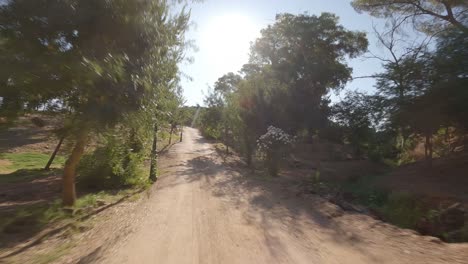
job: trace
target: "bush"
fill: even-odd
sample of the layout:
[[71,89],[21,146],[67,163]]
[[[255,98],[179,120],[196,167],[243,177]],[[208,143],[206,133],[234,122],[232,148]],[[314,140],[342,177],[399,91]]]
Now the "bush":
[[425,216],[427,212],[423,205],[418,198],[406,193],[391,193],[387,198],[384,204],[376,209],[383,217],[387,221],[396,225],[400,227],[406,228],[410,228],[415,229],[417,225],[421,218]]
[[289,134],[285,133],[282,129],[270,126],[265,134],[260,137],[257,142],[259,152],[262,154],[267,169],[271,176],[277,176],[279,168],[279,164],[285,153],[287,149],[292,145],[293,139]]
[[209,127],[203,127],[201,131],[203,136],[208,139],[214,139],[216,140],[220,138],[221,136],[220,128],[219,127],[215,128]]
[[135,145],[128,142],[121,143],[123,140],[115,136],[107,136],[104,145],[99,147],[93,152],[84,156],[81,160],[78,169],[78,183],[88,188],[103,189],[116,188],[124,186],[143,185],[147,183],[147,178],[143,174],[142,166],[144,158],[144,149],[137,150],[127,147],[130,145]]

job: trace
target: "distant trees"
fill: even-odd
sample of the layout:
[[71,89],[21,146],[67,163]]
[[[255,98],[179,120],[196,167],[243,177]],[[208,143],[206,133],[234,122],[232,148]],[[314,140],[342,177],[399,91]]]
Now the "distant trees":
[[342,88],[351,77],[351,69],[343,59],[357,56],[367,50],[368,43],[364,33],[347,30],[339,24],[337,16],[325,12],[319,16],[304,14],[299,15],[285,14],[277,15],[275,23],[261,31],[261,35],[252,45],[249,63],[244,66],[239,75],[231,73],[220,78],[206,98],[207,107],[202,118],[202,130],[214,137],[229,141],[245,156],[247,163],[251,164],[256,149],[257,139],[266,133],[268,127],[274,126],[288,133],[293,134],[306,130],[310,137],[326,125],[329,111],[328,102],[325,96],[329,90]]
[[[402,140],[397,140],[400,153],[404,153],[406,149],[406,141],[411,138],[416,141],[421,136],[424,142],[426,159],[430,165],[434,152],[433,136],[441,130],[447,131],[456,129],[458,139],[465,138],[466,130],[463,125],[464,121],[454,121],[465,111],[456,98],[466,101],[466,93],[462,86],[466,87],[467,75],[467,64],[460,59],[467,56],[468,48],[467,14],[466,3],[462,1],[353,1],[353,5],[357,10],[368,12],[373,16],[388,18],[389,31],[382,33],[376,32],[379,42],[388,50],[389,58],[376,57],[382,61],[384,71],[375,75],[377,81],[376,86],[378,93],[381,98],[379,108],[374,108],[382,114],[386,130],[393,130],[395,135]],[[410,45],[402,39],[406,37],[402,33],[404,23],[414,25],[418,30],[430,35],[419,43],[415,42]],[[430,45],[432,39],[436,39],[436,45]],[[458,104],[457,110],[453,109]]]
[[353,147],[356,157],[362,157],[369,153],[369,150],[371,142],[376,133],[376,123],[379,122],[373,114],[374,113],[375,102],[371,96],[355,92],[348,92],[344,99],[332,107],[332,120],[338,124],[342,129],[343,139]]
[[[309,141],[313,138],[320,137],[350,145],[354,150],[355,157],[377,160],[390,159],[398,164],[411,161],[408,153],[420,142],[424,142],[426,159],[430,165],[433,156],[439,153],[435,148],[435,135],[446,134],[445,138],[450,141],[452,151],[466,139],[467,93],[468,67],[466,60],[468,56],[466,3],[458,1],[353,1],[353,6],[359,11],[368,12],[372,15],[387,18],[386,31],[376,32],[378,41],[385,49],[387,56],[370,55],[382,62],[383,71],[370,76],[376,79],[376,94],[349,92],[341,101],[331,105],[326,95],[329,91],[341,89],[351,77],[352,69],[346,64],[345,59],[359,56],[367,50],[367,40],[364,33],[349,31],[338,24],[338,19],[334,14],[324,13],[319,16],[282,14],[277,15],[275,23],[262,30],[261,35],[252,45],[250,59],[237,76],[231,73],[220,78],[206,98],[206,105],[201,124],[202,130],[213,137],[227,142],[243,154],[248,165],[252,164],[255,153],[262,153],[257,147],[257,141],[271,125],[302,140]],[[403,33],[407,24],[412,24],[428,37],[408,41]],[[270,169],[271,174],[276,174],[275,169]]]
[[71,112],[69,118],[71,126],[70,133],[75,137],[75,144],[64,168],[63,187],[63,205],[73,205],[76,196],[75,187],[75,178],[76,170],[91,132],[96,132],[113,127],[137,113],[144,119],[156,118],[157,107],[165,100],[159,96],[170,91],[177,76],[177,63],[183,57],[180,49],[184,46],[183,35],[187,26],[188,16],[184,10],[172,15],[169,2],[163,1],[95,1],[91,0],[77,1],[60,1],[56,0],[26,1],[13,0],[0,6],[1,63],[12,67],[2,67],[0,74],[2,82],[2,111],[15,105],[17,113],[24,106],[56,100]]

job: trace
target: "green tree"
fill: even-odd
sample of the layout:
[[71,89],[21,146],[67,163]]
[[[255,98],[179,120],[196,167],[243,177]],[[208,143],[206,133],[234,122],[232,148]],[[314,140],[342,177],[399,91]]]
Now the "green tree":
[[393,16],[401,16],[403,20],[410,20],[413,24],[417,28],[425,32],[435,32],[447,28],[447,25],[452,25],[468,33],[467,17],[468,19],[468,5],[466,1],[462,0],[438,0],[432,1],[410,0],[353,0],[352,5],[357,12],[366,12],[376,17],[388,18]]
[[373,127],[376,122],[372,115],[374,106],[371,96],[355,92],[354,93],[348,92],[344,99],[332,107],[332,120],[339,124],[344,130],[345,139],[353,148],[357,157],[361,157],[365,154],[367,154],[369,145],[375,132],[375,128]]
[[250,62],[263,68],[268,66],[276,79],[288,86],[288,102],[285,106],[290,117],[293,121],[291,128],[295,131],[304,128],[308,129],[311,133],[318,128],[318,124],[323,123],[326,119],[321,114],[322,97],[331,89],[340,89],[350,79],[352,70],[343,60],[347,57],[353,58],[365,52],[368,44],[365,33],[350,31],[338,24],[338,17],[329,13],[323,13],[319,16],[303,14],[299,15],[285,14],[277,15],[275,23],[262,30],[261,37],[256,40],[252,47]]
[[114,126],[125,118],[128,114],[142,110],[149,112],[156,108],[158,91],[176,77],[177,71],[176,61],[181,57],[178,48],[184,44],[182,36],[187,26],[188,14],[183,10],[178,14],[170,15],[170,5],[165,1],[126,1],[122,0],[106,1],[82,0],[76,1],[43,0],[31,2],[27,1],[13,0],[2,6],[0,12],[1,20],[2,51],[9,51],[12,56],[2,55],[2,63],[11,62],[18,71],[2,70],[2,81],[10,90],[16,89],[26,96],[20,99],[28,102],[32,95],[40,96],[44,99],[59,99],[63,106],[71,109],[72,133],[76,136],[75,144],[64,168],[63,187],[63,205],[73,205],[76,199],[75,184],[76,168],[83,153],[91,132]]

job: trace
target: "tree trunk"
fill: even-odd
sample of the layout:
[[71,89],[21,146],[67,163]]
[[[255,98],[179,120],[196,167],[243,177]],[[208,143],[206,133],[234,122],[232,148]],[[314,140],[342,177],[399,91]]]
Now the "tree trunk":
[[87,142],[88,136],[88,129],[83,129],[78,136],[77,140],[71,154],[65,164],[64,171],[63,179],[62,196],[62,202],[64,206],[73,206],[76,200],[75,180],[76,172],[76,168],[84,152],[84,149]]
[[429,136],[429,164],[432,165],[433,155],[433,147],[432,140],[432,136],[433,135]]
[[425,139],[424,149],[425,153],[424,153],[425,155],[426,162],[428,159],[428,137],[426,134]]
[[248,137],[245,137],[244,141],[245,147],[246,162],[248,167],[251,167],[252,165],[252,161],[253,149],[251,145],[250,147],[250,141],[249,143]]
[[450,128],[447,126],[445,130],[445,141],[447,142],[448,146],[449,152],[452,152],[452,147],[450,135]]
[[169,139],[169,143],[167,144],[171,145],[172,141],[172,137],[174,129],[175,128],[171,125],[170,135]]
[[154,183],[157,179],[157,140],[158,126],[156,122],[154,126],[153,142],[151,154],[150,169],[150,173],[149,177]]
[[56,147],[49,160],[44,169],[47,170],[49,170],[55,158],[55,157],[59,150],[62,144],[65,137],[66,136],[62,136],[59,141]]
[[224,132],[225,134],[225,139],[226,151],[226,155],[229,155],[229,151],[228,140],[228,131],[226,127]]
[[430,167],[432,164],[433,151],[432,142],[432,135],[430,134],[426,134],[425,137],[425,153],[426,161]]

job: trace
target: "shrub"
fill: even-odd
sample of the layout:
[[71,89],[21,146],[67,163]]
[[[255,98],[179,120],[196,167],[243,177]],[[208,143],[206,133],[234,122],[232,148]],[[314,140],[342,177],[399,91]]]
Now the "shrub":
[[88,188],[103,189],[134,185],[142,185],[146,183],[147,179],[143,175],[142,166],[144,158],[144,149],[134,149],[127,146],[131,145],[135,145],[134,142],[126,142],[119,137],[114,135],[107,135],[105,138],[105,144],[95,149],[95,151],[84,156],[80,162],[78,169],[79,176],[78,183]]
[[420,219],[426,215],[427,211],[422,204],[418,198],[409,194],[403,193],[391,193],[387,198],[384,204],[375,210],[379,211],[385,220],[396,225],[400,227],[407,228],[416,228],[417,224]]
[[273,126],[269,126],[266,133],[259,138],[257,142],[258,150],[262,154],[266,168],[271,176],[276,176],[278,173],[280,160],[284,157],[284,154],[287,150],[293,143],[293,138],[288,134],[281,129]]

